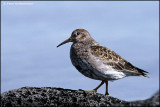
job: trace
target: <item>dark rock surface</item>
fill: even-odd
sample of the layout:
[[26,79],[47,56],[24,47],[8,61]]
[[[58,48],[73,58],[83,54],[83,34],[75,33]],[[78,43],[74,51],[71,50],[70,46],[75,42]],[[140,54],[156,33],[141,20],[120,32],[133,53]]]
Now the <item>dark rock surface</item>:
[[74,90],[58,88],[44,87],[40,88],[32,87],[22,87],[24,88],[17,89],[2,93],[1,96],[1,106],[3,107],[8,106],[6,107],[19,106],[61,106],[84,106],[82,107],[87,106],[159,106],[159,92],[157,92],[154,96],[149,99],[143,101],[139,101],[129,102],[118,99],[110,96],[106,96],[98,93],[86,93],[85,91],[81,90]]

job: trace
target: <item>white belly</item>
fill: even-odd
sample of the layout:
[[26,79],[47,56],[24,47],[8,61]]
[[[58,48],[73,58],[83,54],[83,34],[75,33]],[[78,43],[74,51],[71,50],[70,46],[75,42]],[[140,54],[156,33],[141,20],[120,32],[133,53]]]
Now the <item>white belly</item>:
[[[108,70],[103,72],[98,70],[98,69],[97,69],[93,67],[84,59],[80,60],[76,60],[72,61],[72,62],[75,67],[78,66],[81,68],[79,70],[77,69],[79,72],[88,77],[93,79],[100,80],[105,80],[103,81],[108,80],[115,80],[125,77],[125,74],[121,72],[115,71],[113,70],[115,69],[111,69],[111,66],[108,66]],[[101,64],[101,66],[99,66],[99,69],[102,70],[104,66],[104,65]]]

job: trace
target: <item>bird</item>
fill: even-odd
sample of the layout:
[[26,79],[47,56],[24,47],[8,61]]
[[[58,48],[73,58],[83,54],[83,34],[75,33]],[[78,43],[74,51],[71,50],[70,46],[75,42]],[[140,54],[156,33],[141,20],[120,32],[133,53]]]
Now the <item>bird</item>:
[[135,66],[110,49],[104,46],[97,42],[93,39],[88,31],[84,29],[75,29],[72,33],[70,37],[61,43],[56,47],[58,47],[69,42],[73,42],[72,43],[70,50],[70,58],[73,65],[77,70],[85,76],[95,80],[100,80],[101,82],[97,87],[92,90],[85,90],[88,92],[97,92],[97,91],[105,82],[106,86],[106,90],[105,95],[107,96],[109,95],[108,90],[108,81],[112,81],[124,78],[124,77],[133,76],[141,76],[150,78],[147,75],[148,72],[141,69]]

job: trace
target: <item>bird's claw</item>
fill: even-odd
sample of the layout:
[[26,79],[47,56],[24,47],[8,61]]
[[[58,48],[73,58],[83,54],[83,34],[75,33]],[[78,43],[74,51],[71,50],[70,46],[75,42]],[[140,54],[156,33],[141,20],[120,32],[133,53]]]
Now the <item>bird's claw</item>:
[[97,92],[97,90],[85,90],[85,92]]

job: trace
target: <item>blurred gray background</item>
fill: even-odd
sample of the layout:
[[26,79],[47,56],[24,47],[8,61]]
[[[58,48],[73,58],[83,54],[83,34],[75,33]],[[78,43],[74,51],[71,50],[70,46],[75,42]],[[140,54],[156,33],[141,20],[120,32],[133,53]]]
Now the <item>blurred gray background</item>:
[[[39,87],[58,87],[77,90],[82,89],[87,90],[95,88],[100,82],[100,81],[89,79],[81,74],[72,66],[69,55],[71,43],[69,43],[58,48],[56,48],[57,45],[66,39],[71,35],[72,31],[78,28],[83,28],[89,31],[92,36],[96,41],[113,50],[134,65],[149,72],[149,78],[141,77],[129,77],[109,83],[109,91],[110,95],[127,101],[134,100],[142,100],[151,97],[159,88],[159,15],[159,6],[158,1],[128,1],[113,1],[108,2],[100,1],[49,1],[46,2],[42,1],[31,1],[17,2],[1,1],[2,15],[1,27],[2,25],[1,46],[1,92],[26,86]],[[98,90],[98,93],[105,94],[105,85]],[[15,4],[20,3],[22,4]],[[24,4],[29,3],[31,4]]]

